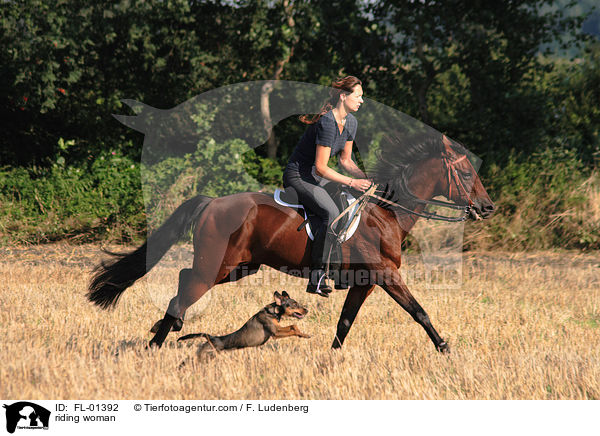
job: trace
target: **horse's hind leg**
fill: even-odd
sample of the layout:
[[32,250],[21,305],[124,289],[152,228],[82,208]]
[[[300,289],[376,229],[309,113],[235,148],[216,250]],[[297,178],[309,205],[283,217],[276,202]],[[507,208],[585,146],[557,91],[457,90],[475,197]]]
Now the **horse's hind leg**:
[[228,213],[228,208],[223,199],[215,199],[209,207],[215,208],[203,223],[199,223],[194,235],[194,257],[192,270],[182,270],[177,294],[171,301],[164,317],[150,345],[161,346],[173,326],[183,317],[186,310],[197,301],[211,288],[225,279],[241,263],[249,260],[243,258],[248,251],[247,242],[253,227],[245,224],[246,214],[238,213],[234,214]]
[[[183,290],[187,285],[189,281],[192,270],[187,268],[181,270],[179,274],[178,293],[183,292]],[[171,330],[177,332],[181,330],[183,326],[184,318],[184,313],[180,318],[176,318]],[[150,331],[151,332],[156,334],[159,330],[161,324],[163,320],[161,319],[156,322],[153,326]]]
[[154,338],[150,342],[150,346],[155,346],[160,347],[166,338],[171,329],[178,321],[183,323],[183,318],[185,311],[208,291],[210,287],[199,273],[198,274],[191,269],[185,269],[180,272],[180,278],[177,295],[170,301],[169,306],[163,319],[156,324],[159,324]]

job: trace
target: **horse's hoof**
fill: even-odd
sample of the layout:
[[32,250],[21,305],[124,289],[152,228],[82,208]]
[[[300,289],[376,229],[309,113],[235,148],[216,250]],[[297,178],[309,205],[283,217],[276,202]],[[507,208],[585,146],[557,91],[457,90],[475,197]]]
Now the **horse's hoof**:
[[337,350],[342,348],[342,344],[336,339],[334,339],[334,340],[331,347],[332,350]]
[[160,320],[156,322],[150,330],[151,333],[157,333],[161,324],[162,320]]
[[436,346],[437,351],[438,351],[444,354],[450,354],[450,348],[446,341],[445,343],[445,341],[442,342]]
[[[179,318],[179,319],[176,320],[171,329],[171,331],[176,332],[178,332],[182,330],[183,324],[183,320]],[[162,322],[162,320],[158,320],[153,326],[150,330],[151,333],[157,333],[159,329]]]
[[145,346],[145,350],[150,351],[155,351],[161,348],[161,344],[160,346],[158,343],[151,341]]
[[183,320],[180,318],[178,318],[175,322],[171,330],[171,331],[176,332],[178,332],[182,330],[183,324]]

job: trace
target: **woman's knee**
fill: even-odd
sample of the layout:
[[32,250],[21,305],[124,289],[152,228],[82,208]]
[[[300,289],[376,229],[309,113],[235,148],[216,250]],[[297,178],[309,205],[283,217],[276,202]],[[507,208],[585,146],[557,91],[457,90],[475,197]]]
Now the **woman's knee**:
[[339,211],[335,205],[327,205],[326,209],[325,207],[326,215],[325,217],[327,225],[329,225],[338,217],[340,212]]

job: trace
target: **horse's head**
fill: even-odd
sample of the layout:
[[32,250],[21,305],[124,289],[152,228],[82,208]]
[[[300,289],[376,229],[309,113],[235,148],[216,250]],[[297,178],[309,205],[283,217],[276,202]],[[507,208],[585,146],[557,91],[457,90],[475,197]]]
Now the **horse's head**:
[[436,189],[436,194],[445,196],[450,201],[460,205],[469,206],[469,217],[474,220],[484,219],[489,217],[494,213],[495,207],[492,201],[488,195],[475,169],[470,161],[467,157],[466,151],[461,145],[454,143],[443,134],[442,140],[443,148],[438,159],[438,165],[441,164],[441,170]]
[[[427,131],[409,135],[386,136],[381,158],[385,154],[387,158],[379,160],[374,172],[380,180],[392,180],[384,185],[383,196],[395,203],[422,210],[417,205],[433,205],[468,210],[468,217],[474,220],[488,218],[493,214],[495,207],[482,184],[473,165],[468,157],[468,152],[463,146],[436,132]],[[419,216],[450,221],[460,220],[460,218],[445,217],[425,212]],[[439,196],[445,196],[451,203],[432,200]]]

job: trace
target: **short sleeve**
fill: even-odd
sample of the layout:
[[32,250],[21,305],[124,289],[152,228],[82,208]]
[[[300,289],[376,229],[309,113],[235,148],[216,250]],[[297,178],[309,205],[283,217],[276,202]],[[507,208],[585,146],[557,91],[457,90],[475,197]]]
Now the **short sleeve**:
[[351,115],[348,117],[352,116],[352,118],[350,118],[351,123],[350,121],[348,128],[348,136],[347,141],[354,141],[355,137],[356,137],[357,125],[357,120]]
[[335,129],[337,129],[335,122],[331,119],[322,115],[317,122],[316,127],[316,137],[315,139],[316,145],[321,145],[329,147],[333,147],[335,142]]

